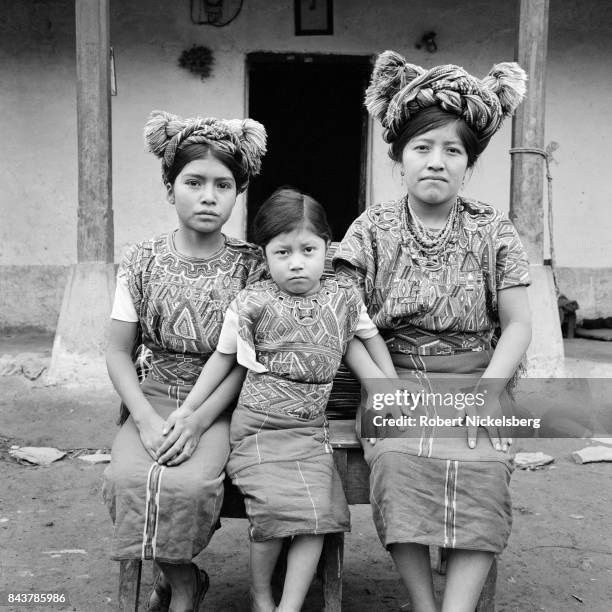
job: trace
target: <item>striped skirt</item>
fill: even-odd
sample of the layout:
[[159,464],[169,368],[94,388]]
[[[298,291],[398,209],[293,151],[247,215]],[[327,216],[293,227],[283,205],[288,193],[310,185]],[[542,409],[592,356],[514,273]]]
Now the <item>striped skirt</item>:
[[371,466],[371,499],[373,518],[381,542],[387,547],[394,543],[415,543],[450,548],[478,550],[499,553],[505,548],[510,533],[512,520],[509,486],[511,470],[503,462],[473,462],[412,456],[404,453],[389,452],[382,455]]
[[[113,443],[111,462],[104,474],[103,494],[114,524],[114,532],[111,555],[112,559],[153,559],[169,563],[187,563],[206,547],[217,526],[223,498],[224,469],[229,455],[229,417],[225,413],[204,433],[194,454],[185,462],[175,467],[159,466],[142,446],[138,430],[131,417],[122,425]],[[160,416],[166,418],[186,396],[190,388],[164,385],[148,379],[142,385],[143,393]]]
[[[429,430],[424,429],[421,436],[380,439],[374,446],[363,440],[365,458],[370,467],[370,494],[373,517],[379,537],[385,547],[395,543],[413,543],[450,548],[477,550],[499,553],[505,548],[511,530],[512,516],[509,486],[512,469],[511,457],[493,448],[486,434],[481,430],[475,450],[467,447],[467,434],[463,428],[455,437],[437,437]],[[417,358],[423,368],[418,370],[407,367],[409,360],[404,356],[392,355],[399,377],[422,383],[428,379],[443,378],[465,374],[472,377],[483,371],[489,360],[488,352]]]
[[261,412],[239,405],[234,412],[231,425],[231,455],[227,468],[228,473],[245,498],[245,507],[250,523],[249,536],[254,542],[305,534],[315,535],[350,531],[350,516],[340,477],[335,466],[331,448],[328,442],[326,420],[324,414],[309,421],[274,412]]

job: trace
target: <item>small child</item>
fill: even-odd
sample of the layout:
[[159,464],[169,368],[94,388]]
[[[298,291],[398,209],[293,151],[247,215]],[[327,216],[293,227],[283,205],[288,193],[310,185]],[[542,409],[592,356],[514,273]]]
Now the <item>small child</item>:
[[[337,279],[322,279],[326,253],[331,234],[322,206],[310,197],[290,189],[277,190],[262,206],[254,221],[254,240],[263,250],[272,280],[258,282],[242,290],[228,308],[217,348],[205,366],[190,398],[192,405],[200,394],[204,397],[222,381],[237,362],[248,369],[230,427],[231,455],[226,471],[244,495],[250,524],[251,594],[254,612],[284,612],[300,610],[317,566],[325,534],[350,530],[348,507],[332,455],[325,410],[334,378],[344,354],[348,365],[359,379],[386,377],[368,354],[386,352],[384,342],[368,316],[357,290]],[[279,606],[275,608],[270,581],[284,539],[291,536],[283,594]]]

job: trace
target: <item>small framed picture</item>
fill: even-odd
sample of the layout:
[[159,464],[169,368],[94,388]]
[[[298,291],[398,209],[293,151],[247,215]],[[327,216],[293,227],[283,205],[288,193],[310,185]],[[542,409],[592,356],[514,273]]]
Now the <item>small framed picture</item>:
[[295,36],[324,35],[333,35],[333,0],[294,0],[295,24]]

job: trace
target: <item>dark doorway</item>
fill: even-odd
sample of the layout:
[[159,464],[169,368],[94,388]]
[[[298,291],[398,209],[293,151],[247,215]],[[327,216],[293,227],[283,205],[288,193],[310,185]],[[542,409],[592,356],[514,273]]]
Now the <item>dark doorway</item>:
[[262,175],[251,182],[248,194],[248,227],[262,202],[279,186],[290,185],[311,195],[325,207],[335,240],[341,239],[350,224],[365,206],[367,143],[367,116],[363,103],[364,92],[369,80],[372,66],[370,56],[315,55],[256,53],[248,56],[249,116],[263,123],[268,133],[268,152],[264,158]]

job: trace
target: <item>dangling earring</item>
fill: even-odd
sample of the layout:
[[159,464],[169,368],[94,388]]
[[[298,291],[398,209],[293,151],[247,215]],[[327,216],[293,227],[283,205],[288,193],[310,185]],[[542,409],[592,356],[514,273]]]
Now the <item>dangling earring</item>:
[[404,186],[405,181],[404,180],[405,174],[403,170],[401,171],[400,172],[401,179],[400,181],[402,186]]

